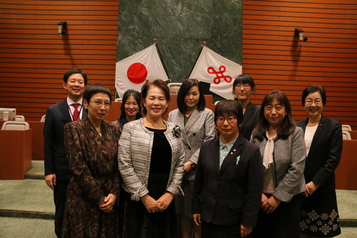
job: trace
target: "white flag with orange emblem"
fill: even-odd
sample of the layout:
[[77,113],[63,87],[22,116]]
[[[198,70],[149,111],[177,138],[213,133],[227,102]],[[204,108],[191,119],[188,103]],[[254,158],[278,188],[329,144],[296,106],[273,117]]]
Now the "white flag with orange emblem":
[[161,79],[165,81],[170,80],[166,72],[162,62],[160,58],[156,44],[154,44],[147,48],[124,59],[117,62],[116,65],[116,75],[115,86],[116,90],[121,98],[127,89],[134,89],[140,92],[142,86],[146,80],[152,81],[156,79]]
[[210,91],[224,98],[229,99],[233,99],[233,91],[232,87],[234,79],[239,75],[242,74],[242,66],[218,54],[207,47],[203,45],[201,52],[191,73],[189,78],[193,78],[199,81],[203,82],[210,83]]

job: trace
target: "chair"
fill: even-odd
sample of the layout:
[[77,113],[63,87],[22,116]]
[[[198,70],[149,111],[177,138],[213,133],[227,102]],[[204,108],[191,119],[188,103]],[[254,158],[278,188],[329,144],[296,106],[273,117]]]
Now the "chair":
[[351,140],[352,139],[350,133],[347,131],[342,131],[343,139],[344,140]]
[[2,126],[2,130],[24,130],[29,129],[29,123],[22,121],[5,121]]
[[351,131],[352,130],[350,125],[342,125],[342,130],[345,131]]
[[178,92],[180,88],[182,83],[169,83],[168,85],[170,92],[170,94],[178,94]]
[[122,102],[122,98],[117,98],[113,101],[118,102]]
[[25,117],[22,115],[16,115],[15,120],[16,121],[25,121]]
[[46,115],[43,115],[40,120],[40,122],[45,122]]

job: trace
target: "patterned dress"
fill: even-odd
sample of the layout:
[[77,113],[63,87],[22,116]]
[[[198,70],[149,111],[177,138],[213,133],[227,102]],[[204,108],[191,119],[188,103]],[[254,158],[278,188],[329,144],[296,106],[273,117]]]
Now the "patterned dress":
[[341,124],[337,121],[322,116],[317,128],[313,129],[307,126],[308,120],[306,119],[298,122],[297,125],[303,128],[305,132],[305,143],[309,149],[306,160],[305,171],[305,177],[306,183],[313,181],[321,185],[311,196],[303,198],[300,221],[300,228],[301,232],[310,236],[319,237],[333,237],[339,235],[341,232],[335,188],[335,177],[334,172],[339,163],[342,147],[342,135]]
[[96,131],[87,117],[83,120],[70,123],[65,126],[65,137],[64,137],[67,156],[73,176],[68,185],[66,202],[63,220],[62,237],[107,237],[114,238],[119,237],[118,219],[118,207],[114,205],[114,211],[109,213],[104,212],[99,209],[99,205],[108,194],[112,192],[119,200],[119,176],[117,160],[118,142],[120,134],[119,127],[108,122],[102,121],[101,126],[102,136]]

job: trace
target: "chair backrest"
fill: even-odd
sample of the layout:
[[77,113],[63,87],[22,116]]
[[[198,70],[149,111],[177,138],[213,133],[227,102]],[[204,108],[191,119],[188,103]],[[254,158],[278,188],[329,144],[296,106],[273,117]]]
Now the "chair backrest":
[[170,92],[170,94],[178,94],[178,92],[182,84],[183,83],[169,83],[168,85]]
[[22,115],[16,115],[15,120],[16,121],[25,121],[25,117]]
[[40,120],[40,122],[45,122],[46,115],[43,115]]
[[29,125],[29,123],[22,121],[5,121],[2,126],[2,129],[5,130],[25,130],[30,128]]
[[351,140],[352,139],[350,133],[347,131],[342,131],[343,139],[344,140]]
[[113,101],[117,102],[121,102],[122,100],[122,98],[117,98]]
[[350,125],[342,125],[342,130],[345,131],[351,131],[352,130]]

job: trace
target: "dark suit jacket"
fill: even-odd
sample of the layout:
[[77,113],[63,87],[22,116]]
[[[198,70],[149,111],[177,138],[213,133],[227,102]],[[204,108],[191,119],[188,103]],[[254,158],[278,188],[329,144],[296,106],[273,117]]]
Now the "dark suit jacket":
[[[342,145],[343,141],[342,136],[342,130],[341,123],[335,120],[322,116],[317,129],[313,138],[312,144],[306,159],[305,170],[305,174],[304,172],[306,182],[314,181],[320,185],[319,190],[320,192],[325,191],[334,191],[335,187],[335,176],[334,171],[339,163],[342,150]],[[305,119],[297,122],[298,127],[299,126],[305,131],[308,120],[309,119]]]
[[[72,175],[68,167],[68,163],[64,146],[64,125],[72,121],[68,108],[67,99],[65,100],[59,103],[53,105],[48,108],[46,115],[44,126],[44,149],[45,175],[56,174],[56,179],[59,181],[69,181]],[[82,118],[86,117],[86,111],[82,107]]]
[[[203,143],[200,152],[195,179],[192,206],[192,214],[201,214],[202,221],[219,225],[223,225],[242,224],[249,227],[255,226],[261,204],[261,196],[263,188],[263,171],[262,158],[258,147],[245,139],[241,134],[239,136],[222,164],[221,169],[219,169],[219,137]],[[239,162],[237,164],[237,158],[239,158]]]
[[255,105],[250,102],[249,103],[246,109],[240,131],[240,135],[241,133],[245,139],[250,140],[251,134],[256,125],[258,121],[259,115],[259,111],[260,107]]

